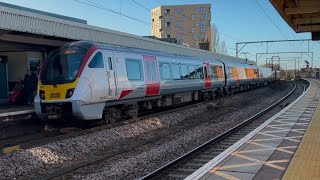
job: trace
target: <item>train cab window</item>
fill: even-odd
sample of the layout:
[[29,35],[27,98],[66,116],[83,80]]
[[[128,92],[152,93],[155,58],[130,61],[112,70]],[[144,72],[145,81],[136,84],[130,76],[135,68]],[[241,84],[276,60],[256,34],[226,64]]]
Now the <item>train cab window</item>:
[[128,80],[143,80],[142,71],[141,61],[140,60],[132,59],[126,59],[126,63],[127,73]]
[[196,79],[203,79],[203,67],[198,65],[196,67]]
[[101,52],[98,52],[92,59],[88,66],[90,68],[104,68],[103,60],[103,56]]
[[161,63],[160,65],[161,79],[164,80],[169,80],[171,79],[170,64],[166,63]]
[[181,70],[181,79],[188,79],[189,74],[187,65],[184,64],[180,66]]
[[195,66],[193,65],[188,65],[189,77],[189,79],[195,79],[195,74],[196,74],[195,70]]
[[180,79],[180,68],[179,64],[171,64],[172,72],[172,78],[178,80],[176,79]]

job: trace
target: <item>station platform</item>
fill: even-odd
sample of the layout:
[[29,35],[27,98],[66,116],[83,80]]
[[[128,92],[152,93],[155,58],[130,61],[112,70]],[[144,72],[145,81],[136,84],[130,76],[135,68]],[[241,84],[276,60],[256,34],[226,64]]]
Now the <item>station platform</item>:
[[13,116],[26,114],[33,113],[34,111],[34,106],[20,105],[14,105],[2,104],[4,105],[0,105],[0,119],[7,117]]
[[247,180],[252,179],[286,179],[290,180],[295,179],[320,179],[320,108],[319,104],[320,90],[320,81],[312,79],[308,79],[311,83],[308,89],[296,100],[245,137],[236,143],[185,179],[218,180],[223,179],[234,180],[243,179]]

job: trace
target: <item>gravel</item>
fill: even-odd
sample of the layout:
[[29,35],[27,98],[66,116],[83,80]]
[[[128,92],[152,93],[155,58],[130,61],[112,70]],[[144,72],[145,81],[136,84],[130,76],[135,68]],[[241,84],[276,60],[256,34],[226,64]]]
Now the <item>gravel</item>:
[[28,179],[31,177],[42,174],[49,170],[78,162],[107,149],[113,149],[118,148],[136,138],[145,138],[145,135],[149,132],[165,129],[174,129],[177,133],[170,135],[156,143],[138,148],[131,152],[116,156],[100,163],[80,169],[68,175],[68,178],[81,179],[130,179],[139,177],[155,169],[219,134],[249,117],[278,100],[293,88],[285,83],[282,83],[273,89],[269,87],[262,88],[225,98],[220,105],[220,109],[216,110],[216,102],[198,105],[175,112],[150,118],[142,121],[93,133],[83,136],[72,138],[50,143],[46,145],[25,150],[16,151],[0,157],[0,179]]

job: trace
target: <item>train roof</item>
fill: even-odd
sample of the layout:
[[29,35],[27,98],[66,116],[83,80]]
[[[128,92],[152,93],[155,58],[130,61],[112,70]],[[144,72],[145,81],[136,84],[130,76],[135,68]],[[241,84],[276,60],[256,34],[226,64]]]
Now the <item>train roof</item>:
[[[87,48],[94,46],[101,48],[106,49],[117,51],[121,51],[130,53],[134,53],[149,54],[151,53],[155,55],[162,56],[178,58],[195,58],[203,60],[207,59],[202,57],[197,57],[185,55],[169,53],[167,53],[159,51],[155,51],[143,49],[134,48],[109,44],[105,44],[88,41],[74,41],[76,42],[71,42],[64,45],[61,47],[72,46],[79,46]],[[245,59],[235,57],[231,56],[213,53],[212,54],[212,60],[216,60],[226,62],[240,64],[247,65],[251,65],[239,62],[239,60],[246,61]]]

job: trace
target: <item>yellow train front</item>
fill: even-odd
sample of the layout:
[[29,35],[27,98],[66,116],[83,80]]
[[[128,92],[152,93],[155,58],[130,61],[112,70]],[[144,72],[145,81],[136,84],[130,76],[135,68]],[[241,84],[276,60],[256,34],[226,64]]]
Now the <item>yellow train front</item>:
[[49,119],[54,119],[74,117],[81,119],[97,119],[101,118],[101,113],[96,112],[103,112],[104,102],[92,104],[90,103],[92,92],[88,78],[88,76],[93,76],[88,72],[84,72],[87,62],[95,56],[97,48],[90,43],[83,43],[72,44],[72,43],[68,44],[49,54],[47,60],[43,65],[41,69],[38,86],[38,92],[34,102],[35,106],[35,110],[38,117],[44,120]]

